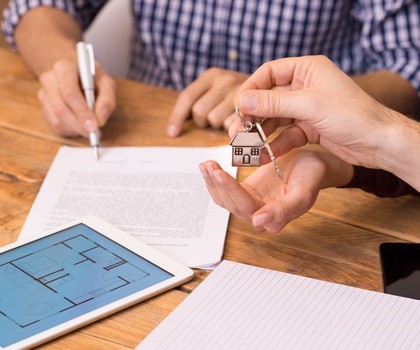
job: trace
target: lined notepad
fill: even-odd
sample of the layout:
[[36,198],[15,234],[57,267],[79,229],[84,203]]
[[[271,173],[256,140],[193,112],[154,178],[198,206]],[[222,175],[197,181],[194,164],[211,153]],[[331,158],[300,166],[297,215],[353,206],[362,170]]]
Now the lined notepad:
[[420,301],[341,285],[223,260],[218,268],[214,271],[139,345],[137,349],[382,349],[420,349]]

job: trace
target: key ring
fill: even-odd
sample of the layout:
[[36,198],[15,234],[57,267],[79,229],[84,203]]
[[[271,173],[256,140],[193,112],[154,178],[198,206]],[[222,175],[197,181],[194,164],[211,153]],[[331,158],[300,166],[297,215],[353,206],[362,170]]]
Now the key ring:
[[249,121],[244,121],[242,125],[243,130],[247,132],[251,131],[254,125]]
[[[254,124],[253,122],[247,121],[243,119],[241,114],[239,110],[237,105],[235,105],[235,111],[237,115],[243,124],[243,129],[246,130],[251,130]],[[266,119],[267,118],[262,118],[259,124],[262,125]],[[249,123],[250,125],[251,123],[251,128],[248,129]],[[247,129],[245,129],[245,127],[244,125],[247,125]]]

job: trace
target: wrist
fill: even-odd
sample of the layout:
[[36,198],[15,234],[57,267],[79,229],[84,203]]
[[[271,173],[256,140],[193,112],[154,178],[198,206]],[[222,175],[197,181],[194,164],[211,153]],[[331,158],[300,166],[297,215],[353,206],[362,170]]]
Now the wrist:
[[322,150],[319,154],[323,159],[326,166],[326,173],[328,174],[324,179],[321,185],[321,188],[336,187],[341,187],[345,186],[352,181],[354,173],[354,169],[352,165],[344,161],[338,157],[326,151]]
[[311,155],[311,158],[319,159],[316,163],[318,167],[316,174],[320,176],[319,189],[334,187],[342,187],[348,184],[353,178],[354,170],[353,165],[350,164],[326,150],[322,146],[316,145],[310,145],[303,148]]
[[420,139],[420,123],[410,119],[392,110],[387,110],[390,117],[390,122],[384,127],[383,138],[377,154],[378,167],[392,173],[418,190],[420,190],[420,159],[417,151]]

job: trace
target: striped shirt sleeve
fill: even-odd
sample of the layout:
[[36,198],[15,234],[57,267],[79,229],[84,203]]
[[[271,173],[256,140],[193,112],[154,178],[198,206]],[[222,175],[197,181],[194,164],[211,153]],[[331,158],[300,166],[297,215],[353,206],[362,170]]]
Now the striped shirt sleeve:
[[353,14],[362,24],[361,41],[361,45],[365,59],[369,66],[369,71],[386,70],[393,71],[400,75],[410,82],[420,95],[420,1],[416,0],[359,0],[358,4]]
[[101,8],[105,4],[106,0],[94,0],[92,1],[78,0],[10,0],[3,13],[1,26],[3,34],[10,46],[14,49],[16,49],[16,44],[14,40],[14,35],[16,27],[23,16],[29,11],[38,7],[49,7],[58,9],[64,11],[73,17],[80,25],[83,30],[87,28]]

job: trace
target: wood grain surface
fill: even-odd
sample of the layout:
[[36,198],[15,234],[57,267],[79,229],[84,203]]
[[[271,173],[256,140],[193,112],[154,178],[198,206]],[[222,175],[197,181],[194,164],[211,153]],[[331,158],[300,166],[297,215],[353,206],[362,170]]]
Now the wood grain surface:
[[[230,218],[225,249],[224,258],[235,261],[372,290],[382,291],[378,246],[383,241],[420,241],[420,199],[409,196],[393,199],[384,199],[353,189],[327,189],[321,193],[314,207],[306,214],[291,223],[279,234],[255,233],[251,226],[234,217]],[[5,49],[0,50],[0,246],[15,241],[57,151],[61,145],[86,146],[88,141],[80,138],[64,139],[54,134],[44,120],[41,107],[36,97],[40,85],[18,56]],[[121,79],[117,79],[117,108],[109,122],[103,129],[103,145],[109,146],[212,146],[228,144],[230,140],[223,130],[199,129],[188,121],[180,138],[173,139],[166,136],[166,123],[177,96],[175,92]],[[194,280],[184,285],[43,345],[39,348],[52,349],[82,348],[97,349],[132,349],[172,311],[210,272],[197,270]],[[252,170],[239,169],[239,180],[244,179]]]

